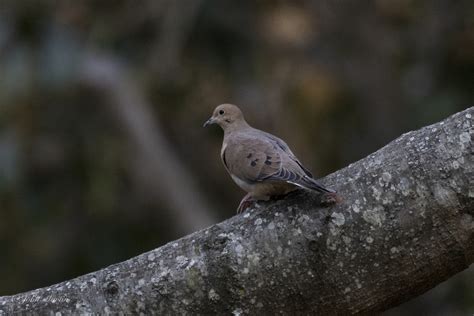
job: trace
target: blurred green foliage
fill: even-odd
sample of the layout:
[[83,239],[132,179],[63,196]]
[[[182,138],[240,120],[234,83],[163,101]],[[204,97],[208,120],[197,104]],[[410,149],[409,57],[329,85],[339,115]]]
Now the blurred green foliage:
[[[216,104],[227,102],[240,104],[251,124],[284,137],[307,166],[320,176],[336,170],[374,151],[404,132],[432,123],[469,106],[474,96],[474,2],[470,0],[452,1],[379,0],[375,1],[225,1],[209,0],[179,1],[19,1],[1,0],[0,5],[0,244],[2,252],[0,263],[0,295],[10,294],[58,282],[128,258],[179,237],[181,233],[172,224],[173,210],[163,202],[167,196],[152,197],[136,177],[134,160],[138,154],[123,120],[117,119],[116,109],[101,87],[92,87],[81,79],[82,61],[91,53],[99,53],[116,62],[125,70],[119,73],[151,106],[152,118],[202,195],[214,206],[209,211],[216,222],[232,215],[242,193],[229,179],[219,161],[220,131],[200,129]],[[444,309],[423,298],[406,307],[406,311],[434,311],[447,314],[474,311],[473,282],[458,279],[439,297]]]

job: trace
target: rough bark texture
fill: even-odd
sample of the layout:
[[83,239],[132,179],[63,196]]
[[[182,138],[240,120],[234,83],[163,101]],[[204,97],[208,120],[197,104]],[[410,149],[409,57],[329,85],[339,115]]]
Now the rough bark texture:
[[20,294],[0,298],[0,314],[23,313],[108,313],[177,315],[182,314],[254,314],[260,312],[267,314],[367,314],[387,309],[422,293],[469,266],[474,261],[474,106],[441,122],[404,135],[373,154],[323,179],[324,184],[337,189],[343,201],[336,205],[322,207],[319,196],[309,192],[294,193],[281,200],[261,203],[248,212],[129,260],[57,285]]

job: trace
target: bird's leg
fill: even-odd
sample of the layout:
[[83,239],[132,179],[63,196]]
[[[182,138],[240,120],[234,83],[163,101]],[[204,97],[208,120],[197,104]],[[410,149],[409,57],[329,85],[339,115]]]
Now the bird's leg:
[[244,197],[241,201],[237,209],[237,214],[243,213],[245,210],[251,206],[251,204],[255,202],[255,200],[248,192],[248,194],[244,196]]

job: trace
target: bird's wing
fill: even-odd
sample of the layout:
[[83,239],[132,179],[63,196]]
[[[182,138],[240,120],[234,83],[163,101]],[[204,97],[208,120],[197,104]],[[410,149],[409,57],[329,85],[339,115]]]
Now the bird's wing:
[[262,132],[266,138],[267,138],[272,142],[279,148],[288,155],[288,157],[296,163],[303,171],[306,175],[312,178],[313,178],[313,176],[311,172],[306,168],[303,165],[297,158],[293,153],[287,144],[281,139],[271,134],[264,132]]
[[222,152],[222,160],[230,174],[240,179],[249,183],[255,183],[267,178],[278,173],[281,167],[281,157],[279,151],[275,149],[272,143],[266,139],[252,135],[235,135],[226,141],[225,148]]
[[297,186],[322,192],[334,192],[324,187],[316,181],[308,170],[304,168],[285,143],[277,137],[267,133],[256,130],[251,133],[245,133],[233,135],[226,140],[225,148],[222,152],[222,158],[223,162],[230,174],[248,183],[254,183],[268,180],[279,181],[283,181]]
[[314,179],[310,171],[304,167],[285,142],[279,138],[271,134],[265,132],[261,132],[273,145],[274,150],[279,152],[281,159],[280,168],[278,172],[267,177],[264,179],[273,180],[285,181],[301,187],[321,192],[335,193],[336,192],[323,186],[318,181]]

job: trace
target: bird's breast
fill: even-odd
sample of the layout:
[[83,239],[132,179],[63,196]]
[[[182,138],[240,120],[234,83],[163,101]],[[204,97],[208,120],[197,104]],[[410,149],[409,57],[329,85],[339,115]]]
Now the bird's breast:
[[255,189],[255,185],[257,184],[250,183],[243,180],[232,174],[231,175],[231,176],[235,183],[241,188],[245,191],[250,193],[251,192]]

